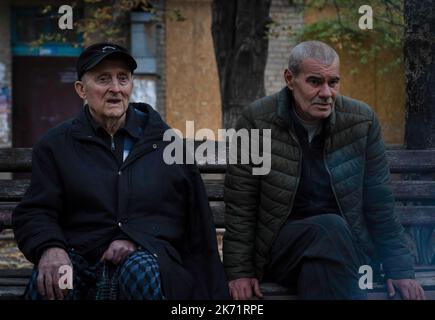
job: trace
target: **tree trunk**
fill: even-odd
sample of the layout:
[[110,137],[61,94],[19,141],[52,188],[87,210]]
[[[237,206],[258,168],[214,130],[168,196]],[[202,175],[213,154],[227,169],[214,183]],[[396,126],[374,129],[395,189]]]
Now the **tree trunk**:
[[405,62],[407,110],[406,117],[406,125],[405,142],[408,149],[420,149],[435,148],[435,11],[433,0],[406,0],[405,3]]
[[[405,142],[408,149],[424,149],[435,148],[435,9],[432,0],[405,0],[404,12],[405,16],[405,64],[406,86],[406,117]],[[431,243],[434,228],[430,226],[426,227],[412,226],[409,230],[410,235],[419,250],[417,264],[428,264],[435,263],[435,257],[433,253],[433,243]],[[424,180],[435,176],[419,177]],[[427,205],[435,205],[428,202]]]
[[271,0],[213,0],[213,9],[212,32],[219,75],[222,106],[222,119],[224,128],[233,128],[242,108],[253,101],[265,95],[264,80],[264,73],[267,59],[268,41],[266,34],[267,26],[270,20],[269,13]]

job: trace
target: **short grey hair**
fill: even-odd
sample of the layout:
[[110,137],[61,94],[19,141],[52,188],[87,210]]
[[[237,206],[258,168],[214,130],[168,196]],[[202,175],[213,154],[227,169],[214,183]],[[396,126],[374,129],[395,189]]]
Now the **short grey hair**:
[[335,60],[340,58],[337,53],[332,47],[322,42],[318,41],[306,41],[300,43],[293,48],[290,53],[288,68],[295,76],[299,74],[301,65],[304,60],[310,58],[318,61],[325,65],[330,66]]

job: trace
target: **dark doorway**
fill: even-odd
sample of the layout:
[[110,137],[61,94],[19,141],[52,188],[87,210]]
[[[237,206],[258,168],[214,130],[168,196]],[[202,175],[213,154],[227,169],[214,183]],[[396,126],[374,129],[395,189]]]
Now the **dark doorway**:
[[75,64],[76,58],[68,57],[48,57],[16,56],[13,59],[13,107],[12,111],[13,115],[13,147],[32,147],[35,142],[42,134],[59,123],[76,115],[80,110],[82,102],[74,90],[74,82],[76,79]]

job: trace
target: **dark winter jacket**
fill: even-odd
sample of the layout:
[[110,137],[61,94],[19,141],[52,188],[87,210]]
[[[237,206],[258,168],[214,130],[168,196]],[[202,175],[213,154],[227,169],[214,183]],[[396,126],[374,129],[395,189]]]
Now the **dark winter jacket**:
[[[359,101],[338,95],[335,107],[324,128],[324,164],[330,176],[332,189],[341,214],[350,226],[357,245],[371,258],[376,251],[388,278],[414,278],[413,262],[404,237],[404,231],[398,216],[394,211],[394,198],[389,185],[389,172],[380,125],[376,116],[369,106]],[[226,232],[224,236],[224,266],[230,280],[243,277],[255,277],[262,279],[265,266],[270,257],[270,249],[281,228],[291,214],[301,174],[302,153],[290,117],[293,100],[289,89],[285,88],[278,93],[258,100],[244,110],[236,125],[236,129],[271,129],[271,172],[266,175],[252,175],[252,165],[240,164],[229,165],[225,182],[225,196],[226,210],[225,214]]]
[[140,112],[136,115],[138,127],[144,137],[134,143],[128,156],[120,167],[115,157],[105,143],[96,135],[83,110],[79,116],[48,131],[33,148],[31,184],[24,197],[13,213],[12,220],[14,232],[20,249],[31,262],[37,263],[44,248],[58,246],[84,255],[118,236],[121,232],[156,256],[159,264],[164,295],[170,299],[204,299],[227,298],[228,292],[225,275],[217,250],[216,235],[208,200],[200,174],[196,166],[179,164],[168,165],[163,162],[163,150],[169,142],[163,141],[163,133],[168,127],[156,111],[146,104],[129,104]]

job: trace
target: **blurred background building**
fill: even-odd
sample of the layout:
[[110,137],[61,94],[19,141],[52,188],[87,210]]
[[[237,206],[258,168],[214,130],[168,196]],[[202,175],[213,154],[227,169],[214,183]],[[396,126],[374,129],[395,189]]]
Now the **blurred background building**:
[[[195,120],[195,129],[210,128],[216,132],[221,126],[221,99],[219,89],[219,81],[211,30],[212,16],[212,0],[157,0],[157,10],[148,12],[135,8],[109,20],[106,25],[98,26],[103,29],[115,24],[123,29],[121,43],[129,48],[138,62],[132,101],[145,101],[157,109],[170,125],[184,132],[186,120]],[[71,1],[0,0],[0,147],[31,147],[41,134],[58,123],[78,113],[82,103],[74,91],[73,84],[76,79],[75,62],[83,47],[87,45],[86,40],[76,27],[72,30],[59,30],[58,19],[62,15],[56,12],[60,6]],[[380,53],[374,64],[363,66],[362,71],[357,74],[351,72],[354,65],[358,63],[354,57],[348,55],[345,48],[340,51],[341,59],[342,93],[369,103],[379,114],[387,143],[403,145],[405,114],[405,95],[403,66],[385,75],[379,75],[376,71],[393,52]],[[288,54],[295,42],[284,32],[270,37],[264,82],[267,95],[277,91],[284,85],[282,74],[287,65]],[[272,0],[270,10],[271,19],[277,23],[289,26],[295,31],[329,13],[326,11],[300,11],[287,0]],[[90,16],[95,8],[87,1],[79,1],[73,5],[74,20]],[[62,35],[52,40],[34,44],[44,35]],[[88,42],[106,40],[97,30]]]

